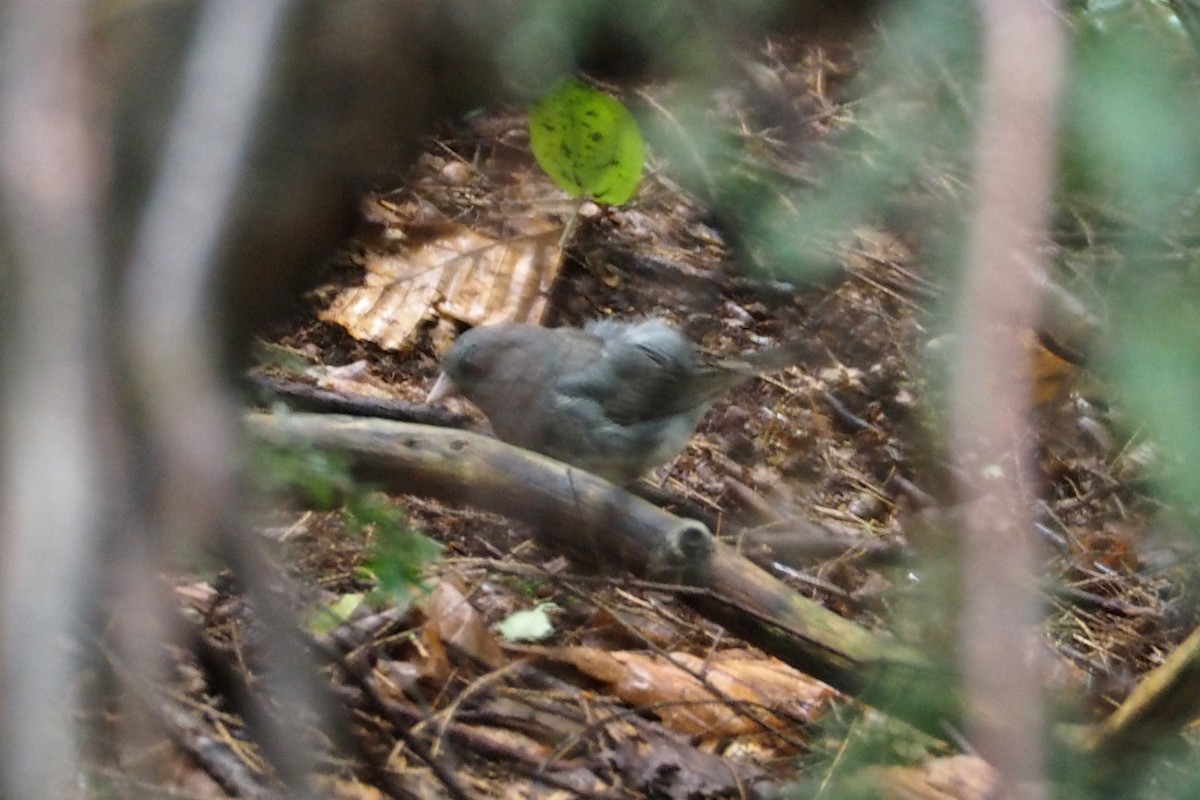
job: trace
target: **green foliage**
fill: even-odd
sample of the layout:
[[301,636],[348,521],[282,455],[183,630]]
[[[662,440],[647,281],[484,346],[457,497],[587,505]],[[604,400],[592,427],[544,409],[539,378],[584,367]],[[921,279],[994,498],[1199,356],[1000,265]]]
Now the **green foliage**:
[[352,475],[348,458],[312,448],[283,448],[263,445],[256,450],[252,459],[254,476],[264,490],[276,494],[298,495],[304,504],[330,510],[341,503],[343,521],[347,531],[354,534],[371,536],[370,552],[363,569],[377,581],[377,591],[387,600],[395,602],[404,600],[412,588],[420,585],[423,566],[440,554],[440,546],[408,525],[405,509],[386,495],[363,484]]
[[513,591],[531,598],[536,598],[541,596],[546,584],[545,579],[529,577],[510,576],[504,579],[504,584],[513,590]]
[[[1200,154],[1196,146],[1196,131],[1200,129],[1200,111],[1184,63],[1174,56],[1185,39],[1179,33],[1139,23],[1137,16],[1123,25],[1085,29],[1075,42],[1074,77],[1068,89],[1066,144],[1069,161],[1067,201],[1082,199],[1096,205],[1098,200],[1125,215],[1137,226],[1159,227],[1169,222],[1200,176]],[[1130,68],[1133,64],[1151,68]]]
[[360,610],[366,600],[362,593],[352,593],[339,596],[329,603],[313,609],[308,618],[306,627],[311,633],[322,636],[331,634]]
[[498,624],[497,629],[501,636],[510,642],[533,642],[545,640],[554,633],[554,626],[549,614],[559,608],[554,602],[540,603],[536,608],[513,612]]
[[632,198],[640,181],[644,163],[644,143],[636,121],[627,108],[611,97],[575,79],[564,83],[529,109],[529,120],[532,150],[538,163],[559,186],[577,198],[589,198],[602,203],[620,205]]
[[420,585],[424,565],[437,557],[441,551],[440,545],[407,525],[403,510],[383,494],[372,492],[363,495],[347,505],[347,511],[353,522],[347,525],[364,531],[369,525],[374,534],[371,554],[363,568],[376,579],[378,592],[393,601],[399,602],[407,599],[411,589]]
[[817,722],[809,737],[811,748],[795,772],[804,779],[791,786],[784,796],[789,800],[811,800],[827,798],[872,800],[886,795],[876,781],[862,773],[864,766],[905,765],[920,763],[931,757],[949,754],[944,745],[892,718],[867,710],[864,706],[847,703],[835,706]]
[[[1062,107],[1061,178],[1051,230],[1055,247],[1046,247],[1054,277],[1088,302],[1107,327],[1092,353],[1129,435],[1150,438],[1159,454],[1157,492],[1174,514],[1193,516],[1177,528],[1197,530],[1200,492],[1200,268],[1200,41],[1200,5],[1192,1],[1113,0],[1076,5]],[[904,224],[952,288],[966,261],[961,233],[973,200],[970,189],[980,72],[977,23],[971,3],[916,2],[895,5],[896,17],[880,25],[880,41],[852,95],[863,98],[834,137],[809,186],[746,181],[744,171],[719,172],[715,164],[740,158],[729,140],[690,135],[703,127],[704,106],[675,113],[689,145],[667,148],[650,133],[654,148],[671,162],[688,163],[690,147],[708,172],[691,185],[707,185],[713,204],[727,212],[747,240],[751,264],[767,266],[773,275],[800,281],[816,275],[842,240],[858,226]],[[854,788],[822,789],[820,776],[854,772],[847,764],[888,760],[889,749],[854,739],[843,750],[827,749],[801,772],[817,777],[806,796],[858,796]],[[1158,762],[1137,777],[1154,775],[1158,788],[1116,795],[1089,789],[1077,775],[1063,776],[1060,796],[1191,797],[1200,783],[1184,771],[1174,773],[1176,788],[1165,789]],[[846,731],[827,736],[839,747],[858,732]],[[914,613],[915,627],[929,629],[929,617]]]
[[1075,40],[1073,79],[1069,85],[1062,204],[1086,244],[1079,246],[1082,282],[1107,317],[1110,329],[1101,349],[1103,364],[1120,392],[1121,406],[1130,413],[1130,429],[1144,433],[1160,447],[1159,486],[1163,496],[1193,515],[1200,490],[1200,421],[1195,412],[1195,398],[1200,395],[1200,280],[1200,203],[1195,192],[1200,182],[1200,56],[1196,42],[1175,16],[1172,7],[1189,8],[1191,4],[1127,0],[1090,4],[1080,17],[1085,22]]
[[[274,368],[292,375],[302,375],[317,363],[313,357],[294,348],[276,342],[257,341],[254,346],[254,363],[266,367]],[[261,400],[270,401],[271,397],[265,397]]]
[[[873,44],[856,85],[839,93],[864,98],[832,114],[823,146],[802,159],[811,164],[811,176],[804,180],[785,180],[768,160],[762,169],[758,151],[775,139],[782,139],[780,157],[787,162],[795,158],[789,137],[802,140],[807,118],[799,117],[750,137],[715,133],[711,96],[681,92],[671,105],[667,124],[656,118],[646,134],[656,154],[669,164],[671,177],[707,200],[724,226],[735,232],[739,262],[763,276],[802,284],[840,272],[839,256],[863,225],[878,225],[897,210],[911,218],[912,188],[962,169],[974,110],[975,80],[978,75],[976,5],[962,0],[914,0],[891,5],[893,10],[879,25],[882,35]],[[937,224],[944,230],[954,225],[954,215],[942,215]],[[929,170],[935,163],[941,174]]]
[[261,491],[277,495],[298,495],[304,503],[320,510],[328,510],[336,507],[343,494],[354,490],[355,484],[350,474],[349,461],[341,456],[312,448],[288,448],[260,445],[253,451],[251,462],[251,472]]

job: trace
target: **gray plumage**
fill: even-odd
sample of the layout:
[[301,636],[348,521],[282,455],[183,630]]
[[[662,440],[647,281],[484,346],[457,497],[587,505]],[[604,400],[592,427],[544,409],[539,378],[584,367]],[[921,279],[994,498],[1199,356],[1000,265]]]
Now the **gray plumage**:
[[732,359],[706,360],[683,334],[659,318],[635,322],[599,321],[580,329],[551,329],[519,323],[478,327],[461,335],[442,361],[443,379],[431,394],[431,401],[446,392],[445,379],[486,414],[499,439],[580,467],[618,483],[627,484],[681,452],[701,418],[720,394],[760,373],[781,369],[796,362],[798,353],[794,348],[777,348]]

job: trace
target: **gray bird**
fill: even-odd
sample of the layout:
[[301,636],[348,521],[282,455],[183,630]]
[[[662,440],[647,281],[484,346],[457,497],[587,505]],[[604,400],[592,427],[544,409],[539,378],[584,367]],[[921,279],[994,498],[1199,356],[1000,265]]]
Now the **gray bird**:
[[635,322],[596,321],[582,329],[551,329],[529,324],[505,324],[477,327],[462,334],[443,359],[442,374],[428,396],[431,403],[455,391],[483,410],[500,440],[570,463],[620,484],[627,484],[682,452],[700,419],[719,395],[759,374],[779,370],[798,362],[800,354],[796,348],[781,347],[730,359],[709,359],[700,354],[683,334],[659,318]]

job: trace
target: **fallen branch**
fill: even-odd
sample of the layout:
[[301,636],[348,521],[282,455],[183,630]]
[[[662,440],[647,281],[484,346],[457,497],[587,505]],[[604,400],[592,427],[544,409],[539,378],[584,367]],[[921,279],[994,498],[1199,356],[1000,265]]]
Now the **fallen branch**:
[[1084,740],[1085,749],[1096,754],[1102,759],[1111,759],[1115,756],[1146,752],[1160,743],[1165,737],[1177,735],[1200,715],[1200,630],[1196,630],[1169,655],[1162,664],[1143,677],[1137,687],[1105,721],[1089,731]]
[[[942,699],[938,707],[896,709],[897,716],[940,736],[944,721],[957,717],[955,693],[946,689],[947,681],[916,651],[858,626],[802,596],[725,545],[715,541],[703,524],[677,517],[589,473],[477,434],[390,421],[327,415],[297,414],[282,416],[253,413],[246,418],[251,435],[274,444],[309,445],[348,454],[358,474],[394,493],[426,496],[496,512],[536,525],[545,541],[581,560],[619,566],[639,576],[678,583],[679,599],[738,636],[840,690],[885,708],[889,699],[916,696]],[[921,695],[914,683],[942,687]]]

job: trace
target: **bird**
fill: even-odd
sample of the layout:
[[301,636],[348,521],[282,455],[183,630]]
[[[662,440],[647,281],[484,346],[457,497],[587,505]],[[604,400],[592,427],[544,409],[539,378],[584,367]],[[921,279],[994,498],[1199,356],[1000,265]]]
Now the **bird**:
[[800,348],[786,345],[732,358],[713,359],[703,355],[683,333],[659,317],[631,321],[601,320],[588,323],[584,328],[548,328],[522,322],[477,326],[460,335],[441,361],[441,373],[426,399],[433,404],[454,393],[464,397],[484,412],[499,440],[564,461],[620,485],[628,485],[683,451],[700,420],[719,396],[751,378],[797,364],[802,355]]

